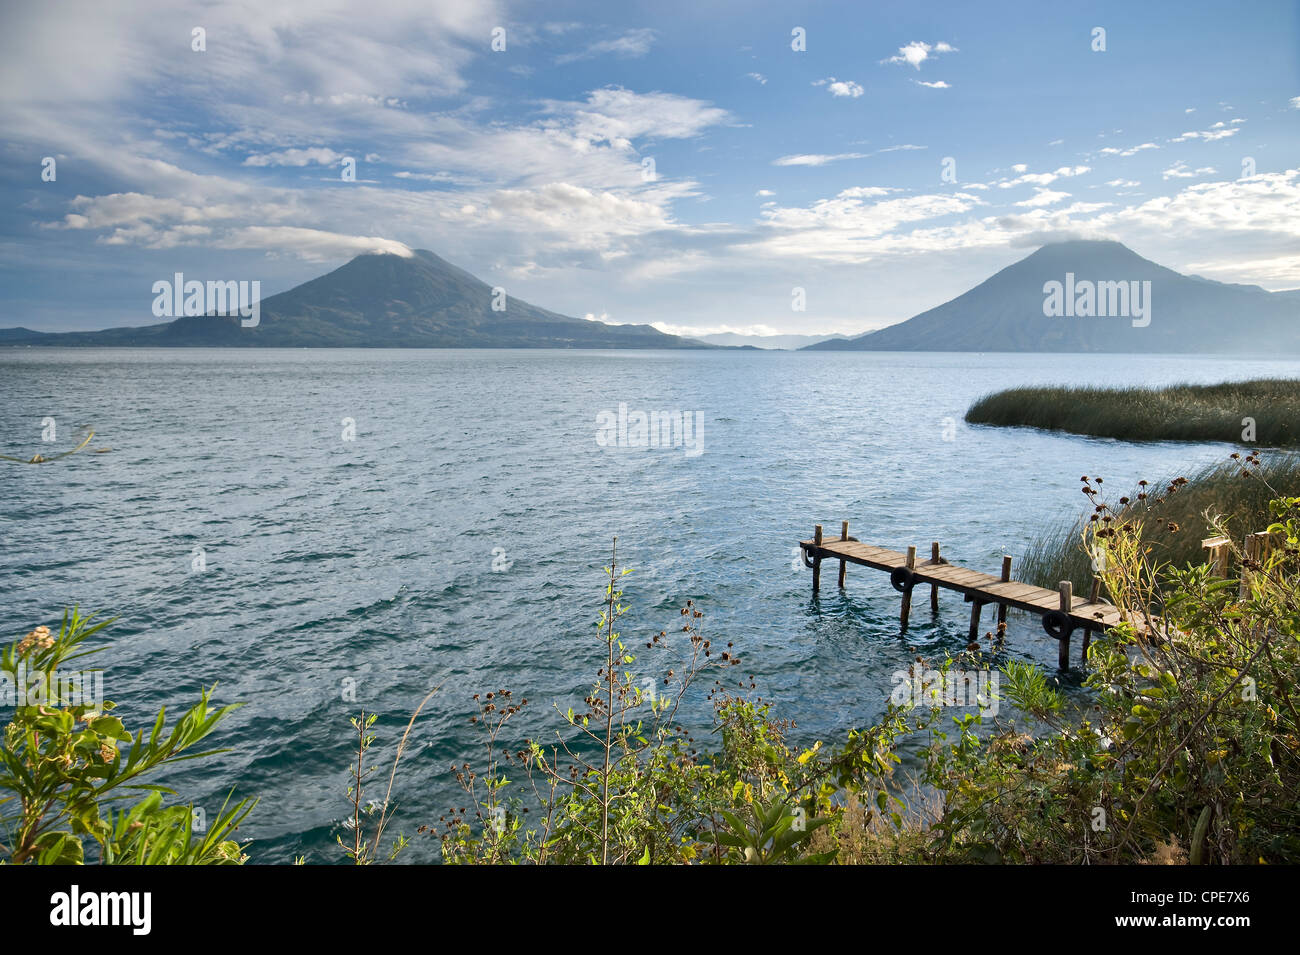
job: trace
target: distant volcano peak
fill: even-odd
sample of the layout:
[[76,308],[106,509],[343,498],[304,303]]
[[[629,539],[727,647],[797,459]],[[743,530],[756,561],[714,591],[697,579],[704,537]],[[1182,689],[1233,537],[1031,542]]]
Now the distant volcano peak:
[[[849,339],[822,342],[807,347],[817,350],[891,350],[1293,354],[1300,353],[1300,299],[1249,285],[1230,285],[1176,272],[1145,258],[1118,240],[1071,239],[1048,243],[958,297],[901,323]],[[1119,303],[1142,301],[1143,315],[1128,315],[1124,309],[1094,307],[1102,288]],[[1052,290],[1071,299],[1065,310],[1048,307]],[[1074,308],[1076,289],[1086,300]]]
[[259,325],[241,328],[237,320],[214,315],[187,316],[165,324],[91,332],[52,334],[0,329],[0,341],[6,344],[267,347],[397,347],[704,348],[715,347],[664,333],[648,325],[613,325],[553,313],[491,286],[427,249],[413,249],[409,256],[386,250],[361,253],[332,271],[262,301]]

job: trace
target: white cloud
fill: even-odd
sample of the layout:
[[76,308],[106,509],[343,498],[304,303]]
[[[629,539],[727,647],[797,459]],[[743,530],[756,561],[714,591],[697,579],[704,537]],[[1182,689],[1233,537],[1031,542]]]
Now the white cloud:
[[951,88],[950,84],[941,80],[932,82],[915,80],[913,82],[924,87],[935,89],[947,89]]
[[776,194],[774,191],[766,189],[760,189],[754,194],[758,197],[770,197]]
[[882,196],[902,191],[896,188],[876,186],[865,186],[861,187],[853,187],[843,190],[837,194],[840,199],[848,198],[872,198]]
[[731,117],[727,111],[700,100],[674,94],[655,92],[642,94],[620,87],[607,87],[590,92],[584,104],[548,101],[546,107],[549,113],[562,117],[565,123],[572,123],[575,133],[593,143],[606,141],[619,145],[640,137],[679,139],[694,137],[710,127],[726,121]]
[[821,166],[831,162],[853,159],[867,158],[869,154],[857,153],[844,153],[840,154],[799,154],[783,156],[773,161],[772,165],[781,166]]
[[1162,172],[1162,178],[1166,180],[1173,178],[1193,178],[1199,176],[1216,174],[1217,170],[1212,167],[1205,167],[1194,169],[1188,169],[1185,161],[1179,160],[1172,166]]
[[1161,148],[1153,142],[1145,142],[1134,147],[1126,149],[1122,149],[1114,147],[1106,147],[1099,150],[1099,155],[1110,156],[1115,155],[1126,158],[1131,157],[1142,151]]
[[768,81],[766,77],[760,73],[755,72],[751,72],[746,74],[747,77],[762,85],[766,85]]
[[819,200],[807,208],[787,207],[765,211],[762,216],[770,226],[786,229],[797,228],[834,229],[866,235],[879,235],[889,231],[901,224],[965,211],[979,204],[978,197],[962,193],[940,194],[924,194],[870,203],[861,200],[881,195],[884,190],[869,189],[845,189],[833,199]]
[[1031,184],[1037,186],[1046,186],[1061,178],[1069,178],[1085,174],[1091,171],[1090,167],[1081,165],[1071,167],[1063,166],[1051,172],[1033,174],[1024,172],[1028,168],[1023,164],[1017,164],[1012,167],[1013,171],[1023,174],[1013,179],[1002,180],[996,183],[1000,188],[1007,189],[1026,184]]
[[856,98],[862,96],[865,91],[863,87],[855,82],[847,80],[838,80],[834,77],[830,77],[813,82],[813,86],[825,86],[834,97],[843,97]]
[[1033,208],[1049,206],[1060,202],[1070,197],[1069,193],[1051,190],[1040,187],[1035,189],[1034,194],[1031,198],[1015,203],[1016,206]]
[[1117,179],[1110,180],[1105,183],[1108,186],[1116,188],[1132,188],[1140,185],[1139,181],[1121,179],[1117,177]]
[[300,167],[312,164],[327,166],[337,164],[343,159],[343,155],[325,147],[291,149],[268,153],[249,155],[244,161],[244,165],[257,167],[278,166],[287,166]]
[[880,62],[885,63],[907,64],[918,70],[925,61],[931,58],[931,53],[942,53],[957,52],[955,48],[946,42],[939,42],[933,45],[919,41],[913,41],[900,48],[898,54]]
[[1264,174],[1244,180],[1207,182],[1190,185],[1175,196],[1154,198],[1125,214],[1128,221],[1166,232],[1181,230],[1213,237],[1217,247],[1224,247],[1224,235],[1230,233],[1249,238],[1272,250],[1273,255],[1282,244],[1293,246],[1300,237],[1300,169],[1291,169],[1282,173]]
[[422,181],[444,182],[445,183],[454,181],[452,176],[446,173],[418,173],[404,170],[395,172],[392,174],[395,178]]
[[557,64],[565,64],[609,54],[630,58],[642,57],[648,53],[657,35],[653,29],[639,28],[627,31],[618,37],[593,43],[581,51],[562,55],[556,58]]
[[1187,264],[1186,268],[1199,274],[1222,275],[1229,281],[1249,281],[1281,288],[1294,288],[1300,285],[1300,253],[1243,259],[1225,259],[1191,262]]
[[217,247],[231,249],[253,249],[277,252],[289,251],[309,261],[329,261],[369,253],[385,253],[408,257],[413,254],[410,248],[401,242],[380,237],[341,234],[322,230],[288,227],[247,226],[232,232],[213,243]]
[[1195,139],[1199,139],[1206,142],[1224,139],[1235,135],[1240,129],[1226,126],[1223,122],[1215,123],[1209,130],[1199,131],[1189,131],[1168,141],[1172,143],[1180,143]]
[[1300,96],[1297,96],[1290,99],[1290,104],[1291,108],[1296,109],[1300,109]]

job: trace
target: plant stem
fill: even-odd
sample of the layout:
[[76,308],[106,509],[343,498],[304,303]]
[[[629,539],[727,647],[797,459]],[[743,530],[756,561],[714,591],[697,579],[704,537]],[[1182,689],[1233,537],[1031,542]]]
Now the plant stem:
[[602,779],[602,864],[608,864],[609,846],[609,790],[614,698],[614,671],[613,632],[616,568],[617,537],[614,537],[611,558],[606,621],[607,658],[606,673],[608,684],[608,696]]

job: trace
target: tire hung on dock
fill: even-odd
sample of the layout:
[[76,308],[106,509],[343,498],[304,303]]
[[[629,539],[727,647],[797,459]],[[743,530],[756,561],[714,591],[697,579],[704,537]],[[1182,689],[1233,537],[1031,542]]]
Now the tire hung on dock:
[[1068,638],[1073,629],[1073,624],[1069,616],[1063,611],[1058,609],[1045,612],[1042,617],[1042,625],[1047,634],[1059,640]]
[[895,590],[901,593],[910,591],[913,587],[915,583],[915,573],[906,567],[895,567],[890,574],[890,581]]

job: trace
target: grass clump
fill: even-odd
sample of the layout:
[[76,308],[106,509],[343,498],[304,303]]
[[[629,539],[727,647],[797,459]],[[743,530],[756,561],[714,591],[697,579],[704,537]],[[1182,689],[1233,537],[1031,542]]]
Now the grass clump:
[[[1209,513],[1219,517],[1229,536],[1239,541],[1247,534],[1265,529],[1272,521],[1269,502],[1278,495],[1300,495],[1300,454],[1282,453],[1263,460],[1257,456],[1233,454],[1229,461],[1204,467],[1189,477],[1175,477],[1153,485],[1143,481],[1124,498],[1119,508],[1125,518],[1142,518],[1145,543],[1153,559],[1176,566],[1199,563],[1206,558],[1200,544],[1210,533]],[[1087,594],[1094,573],[1093,558],[1086,549],[1083,535],[1095,512],[1095,504],[1075,519],[1058,522],[1039,533],[1029,544],[1015,576],[1026,582],[1054,590],[1061,580],[1072,580],[1076,593]],[[1084,480],[1082,489],[1086,495],[1092,482],[1102,485],[1101,479]]]
[[1276,447],[1300,445],[1300,379],[1255,379],[1214,385],[1183,384],[1160,388],[1024,387],[995,392],[976,401],[964,416],[967,423],[1007,426],[1026,426],[1091,436],[1140,441],[1162,440],[1247,442]]

